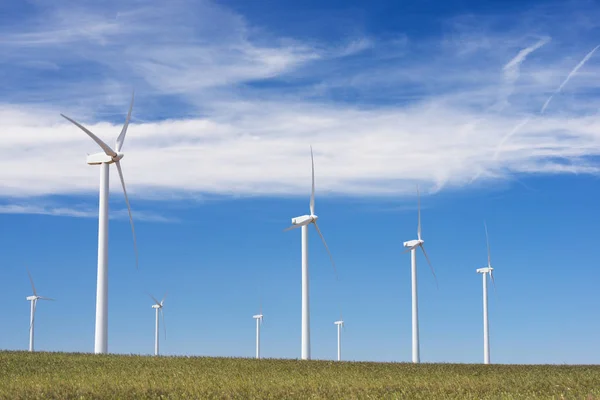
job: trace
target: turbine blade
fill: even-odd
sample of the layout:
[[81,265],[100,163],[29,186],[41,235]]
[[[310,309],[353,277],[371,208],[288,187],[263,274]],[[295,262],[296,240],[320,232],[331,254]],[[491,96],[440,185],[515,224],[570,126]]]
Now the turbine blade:
[[44,300],[55,301],[55,299],[53,298],[51,298],[40,296],[37,298]]
[[131,115],[134,102],[134,92],[132,92],[132,96],[130,106],[125,123],[120,134],[119,135],[116,141],[116,151],[119,152],[122,148],[125,138]]
[[136,268],[138,268],[138,253],[136,237],[133,219],[127,193],[120,161],[115,162],[117,168],[122,186],[123,189],[129,216],[131,227],[133,237],[135,254],[136,260]]
[[414,249],[414,247],[410,248],[408,248],[401,253],[404,253],[402,254],[407,253]]
[[425,249],[424,248],[423,244],[421,244],[418,246],[422,249],[423,253],[424,254],[429,265],[431,271],[435,280],[436,286],[439,290],[439,287],[436,275],[427,253]]
[[160,305],[164,305],[163,304],[167,296],[168,292],[169,291],[166,291],[160,303]]
[[63,114],[60,114],[61,116],[71,122],[82,130],[89,136],[102,148],[105,153],[106,154],[112,157],[118,156],[117,155],[117,153],[113,150],[104,142],[94,134],[86,128],[77,122]]
[[314,215],[315,209],[315,188],[314,167],[314,160],[312,146],[310,147],[311,151],[311,158],[312,178],[312,188],[310,202],[310,209],[311,215]]
[[299,228],[303,225],[293,225],[283,230],[284,232],[292,230],[298,228]]
[[37,296],[37,293],[34,284],[32,276],[27,266],[26,267],[26,268],[29,278],[32,288],[34,296]]
[[160,311],[161,315],[163,324],[163,328],[165,340],[167,339],[166,329],[166,325],[164,315],[163,309],[161,306]]
[[330,251],[323,235],[320,230],[316,221],[313,221],[313,223],[317,232],[321,238],[323,243],[330,258],[333,269],[335,275],[335,279],[338,280],[338,276],[337,271],[334,260]]
[[493,273],[490,269],[490,273],[489,273],[491,280],[493,284],[494,293],[496,293],[496,288],[495,281],[493,275]]
[[156,304],[157,305],[159,305],[160,307],[160,302],[152,295],[149,293],[147,293]]
[[421,240],[421,220],[420,203],[420,194],[418,184],[417,185],[418,204],[418,239]]
[[488,267],[491,267],[491,257],[489,241],[488,231],[486,223],[484,219],[484,224],[486,236],[486,240],[488,256]]

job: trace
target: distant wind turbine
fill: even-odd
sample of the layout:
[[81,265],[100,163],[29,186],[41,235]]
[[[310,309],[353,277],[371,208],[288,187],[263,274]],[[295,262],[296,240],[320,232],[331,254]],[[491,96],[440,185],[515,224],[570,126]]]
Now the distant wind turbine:
[[151,306],[156,310],[155,331],[155,346],[154,355],[157,356],[159,355],[159,310],[161,315],[163,322],[164,335],[166,340],[166,325],[164,319],[164,315],[163,308],[165,299],[166,299],[167,294],[166,292],[163,298],[160,302],[152,295],[149,296],[154,300],[155,304]]
[[341,319],[339,320],[334,322],[335,325],[337,325],[337,360],[341,362],[341,329],[344,325],[344,321]]
[[308,225],[313,224],[317,232],[321,238],[330,258],[335,274],[335,264],[333,258],[325,240],[318,226],[317,221],[318,217],[315,213],[315,191],[314,168],[314,159],[311,145],[312,186],[310,205],[310,215],[305,215],[298,217],[292,219],[292,225],[284,230],[287,231],[301,227],[302,265],[302,317],[301,340],[301,359],[306,360],[311,359],[310,334],[309,288],[308,250]]
[[95,333],[95,340],[94,353],[108,353],[108,222],[109,216],[108,212],[109,206],[109,165],[115,163],[122,186],[129,215],[133,237],[136,260],[136,269],[138,264],[138,256],[134,225],[120,161],[125,156],[121,151],[125,138],[131,115],[134,99],[133,93],[131,103],[123,128],[116,141],[115,151],[93,133],[77,122],[63,114],[60,115],[81,129],[102,148],[103,152],[88,155],[87,160],[88,165],[100,165],[99,219],[98,238],[98,264]]
[[34,285],[33,279],[28,268],[27,271],[32,288],[33,295],[26,298],[29,301],[31,301],[30,326],[29,333],[29,351],[32,352],[34,351],[34,329],[35,315],[37,300],[49,300],[53,301],[54,299],[41,296],[38,295]]
[[421,236],[420,196],[419,190],[417,185],[418,205],[418,231],[417,233],[418,239],[404,242],[403,246],[407,248],[406,252],[411,251],[411,275],[412,297],[412,363],[420,363],[419,335],[418,314],[417,280],[416,257],[416,250],[419,246],[424,254],[429,265],[437,286],[437,279],[429,258],[424,248],[424,241]]
[[262,309],[259,314],[253,316],[253,317],[256,321],[256,358],[260,360],[260,328],[262,324],[263,318]]
[[485,232],[486,234],[486,240],[488,255],[488,265],[484,268],[480,268],[476,270],[477,273],[481,273],[483,278],[483,317],[484,339],[484,364],[490,364],[490,354],[489,333],[488,310],[487,280],[486,276],[488,273],[490,277],[495,289],[495,283],[493,275],[493,269],[491,265],[491,259],[489,241],[487,226],[484,221]]

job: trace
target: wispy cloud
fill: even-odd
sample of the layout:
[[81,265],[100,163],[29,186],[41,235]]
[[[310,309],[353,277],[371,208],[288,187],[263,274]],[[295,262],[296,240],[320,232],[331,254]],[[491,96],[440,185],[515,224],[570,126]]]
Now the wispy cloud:
[[562,83],[546,101],[542,107],[539,113],[544,113],[550,102],[554,96],[560,92],[569,81],[587,61],[591,58],[594,53],[600,46],[598,45],[592,49],[573,69]]
[[[89,218],[98,218],[98,211],[87,207],[66,207],[23,203],[21,204],[0,204],[0,214],[31,214],[55,216],[66,217]],[[161,222],[165,223],[170,222],[175,222],[178,220],[149,212],[134,212],[134,221]],[[126,209],[119,209],[110,212],[110,219],[126,220],[130,220]]]
[[550,42],[551,38],[549,37],[544,37],[533,44],[519,51],[516,56],[503,66],[504,77],[506,84],[506,90],[501,101],[500,108],[508,103],[508,97],[513,93],[515,85],[520,76],[520,67],[529,55],[541,47]]
[[[124,174],[132,198],[171,199],[178,196],[217,195],[306,195],[310,179],[309,144],[315,148],[317,190],[324,194],[363,196],[412,195],[417,181],[428,191],[468,186],[476,172],[481,182],[509,179],[518,174],[598,173],[592,157],[600,155],[600,101],[588,93],[600,87],[595,63],[572,69],[573,61],[591,46],[587,38],[593,26],[576,24],[567,7],[554,17],[563,24],[548,23],[547,12],[538,27],[532,15],[484,16],[448,25],[443,36],[410,37],[399,32],[396,39],[369,36],[307,42],[274,35],[229,10],[209,2],[178,2],[179,8],[154,1],[140,8],[139,2],[110,3],[109,11],[94,12],[81,8],[49,8],[45,20],[32,20],[3,32],[0,53],[8,56],[0,69],[9,79],[4,104],[0,105],[0,181],[0,195],[21,199],[48,195],[97,193],[98,168],[85,165],[85,153],[100,151],[88,137],[59,117],[60,111],[80,120],[110,144],[116,139],[124,119],[131,88],[136,87],[136,103],[125,147]],[[539,114],[539,109],[560,78],[568,76],[559,89],[576,73],[570,87],[578,96],[556,96],[552,108],[560,112]],[[59,215],[61,207],[35,207],[29,210]],[[118,179],[111,179],[112,190],[120,191]],[[37,75],[41,65],[57,65]],[[25,73],[19,67],[28,63],[33,67]],[[96,210],[75,210],[84,214]]]
[[551,40],[547,37],[540,40],[534,44],[522,50],[512,59],[503,67],[504,74],[505,78],[508,82],[513,83],[518,79],[520,71],[519,70],[520,65],[523,63],[529,54],[546,44]]

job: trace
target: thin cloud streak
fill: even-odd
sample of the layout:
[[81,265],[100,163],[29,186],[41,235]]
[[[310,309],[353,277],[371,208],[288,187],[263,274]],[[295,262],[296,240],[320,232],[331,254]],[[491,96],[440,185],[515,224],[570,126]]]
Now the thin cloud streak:
[[512,59],[503,67],[504,74],[505,78],[508,82],[513,83],[519,78],[520,72],[519,68],[522,63],[526,60],[527,56],[533,52],[546,44],[552,39],[548,37],[540,40],[537,43],[522,50]]
[[587,61],[591,58],[594,53],[600,46],[598,45],[592,49],[571,71],[566,78],[556,90],[552,94],[546,101],[540,110],[540,114],[543,114],[550,102],[556,94],[560,93],[563,88],[569,81]]
[[[30,214],[54,216],[82,218],[98,218],[98,210],[93,210],[89,208],[79,208],[55,206],[48,206],[32,204],[2,204],[0,207],[0,214]],[[178,220],[147,212],[134,212],[134,220],[139,221],[169,223],[178,221]],[[109,217],[116,220],[130,220],[126,209],[117,210],[111,211]]]

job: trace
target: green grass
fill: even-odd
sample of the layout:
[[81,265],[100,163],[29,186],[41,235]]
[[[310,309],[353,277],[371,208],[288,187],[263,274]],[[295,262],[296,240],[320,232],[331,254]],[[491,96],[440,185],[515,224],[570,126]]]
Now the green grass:
[[424,364],[310,361],[188,357],[162,357],[50,353],[0,352],[0,399],[181,399],[228,398],[245,399],[259,398],[306,399],[324,398],[345,399],[530,399],[534,398],[573,399],[600,399],[600,366],[532,366],[441,364]]

